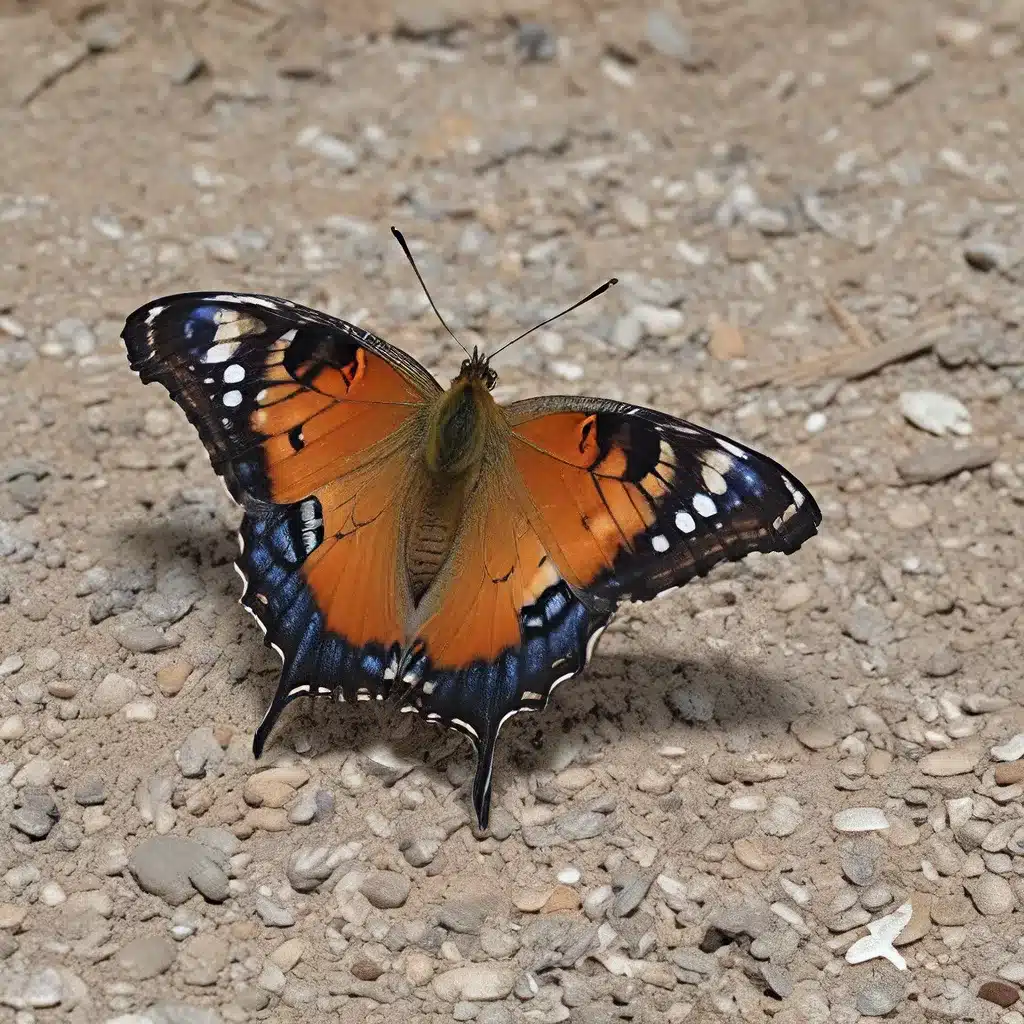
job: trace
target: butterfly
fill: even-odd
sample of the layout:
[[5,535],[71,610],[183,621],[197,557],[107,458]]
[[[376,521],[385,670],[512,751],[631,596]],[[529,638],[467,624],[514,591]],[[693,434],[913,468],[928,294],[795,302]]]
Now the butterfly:
[[236,566],[244,585],[242,600],[283,662],[278,688],[252,742],[257,759],[284,707],[300,696],[355,702],[400,697],[402,709],[467,735],[477,752],[472,801],[480,830],[487,829],[495,745],[503,724],[519,712],[543,709],[555,687],[581,673],[619,602],[650,600],[751,551],[791,553],[815,533],[822,515],[806,487],[772,459],[713,431],[651,409],[599,398],[544,396],[500,405],[491,397],[497,378],[489,357],[473,348],[446,390],[411,356],[362,328],[283,298],[227,292],[191,292],[155,299],[129,315],[122,334],[132,367],[145,383],[160,382],[197,430],[217,473],[244,511]]

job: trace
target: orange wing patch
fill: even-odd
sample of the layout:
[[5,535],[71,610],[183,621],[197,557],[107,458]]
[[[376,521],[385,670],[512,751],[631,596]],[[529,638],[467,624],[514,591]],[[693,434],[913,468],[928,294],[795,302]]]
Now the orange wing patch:
[[399,455],[369,468],[353,471],[317,492],[322,516],[323,539],[306,557],[301,570],[324,618],[325,628],[357,647],[373,642],[386,646],[404,641],[403,626],[408,609],[408,597],[399,587],[401,485],[405,468]]
[[[252,418],[253,429],[267,438],[264,447],[267,474],[271,483],[273,500],[282,503],[294,502],[344,473],[355,461],[350,453],[358,455],[357,464],[365,459],[366,450],[398,430],[424,398],[414,387],[382,358],[361,347],[353,349],[351,360],[342,367],[286,366],[284,357],[289,343],[283,338],[274,344],[263,378],[267,385],[258,392]],[[338,438],[344,439],[344,448],[339,447]]]
[[478,660],[491,661],[504,650],[518,646],[521,640],[519,613],[560,577],[525,515],[508,502],[491,501],[479,517],[469,516],[467,533],[457,540],[456,559],[441,607],[423,625],[417,638],[426,645],[426,652],[434,667],[440,669],[460,669]]
[[532,498],[540,521],[540,532],[554,554],[565,579],[577,589],[588,585],[602,570],[611,570],[621,548],[632,549],[634,540],[657,522],[654,502],[667,492],[674,478],[675,460],[671,447],[663,445],[654,465],[646,468],[635,481],[630,478],[630,455],[615,437],[598,437],[597,415],[576,412],[554,413],[515,426],[511,453]]

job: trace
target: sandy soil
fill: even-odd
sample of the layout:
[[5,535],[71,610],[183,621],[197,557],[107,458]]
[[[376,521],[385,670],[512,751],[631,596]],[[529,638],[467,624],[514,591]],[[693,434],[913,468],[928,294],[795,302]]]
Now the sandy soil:
[[[251,1021],[705,1022],[1024,1021],[1024,691],[1021,680],[1024,585],[1024,301],[1021,296],[1024,69],[1021,0],[912,5],[702,1],[658,14],[627,3],[460,2],[398,6],[186,0],[164,4],[4,4],[0,18],[0,368],[0,1021],[183,1024]],[[653,404],[756,444],[811,486],[825,514],[821,534],[794,557],[750,558],[655,604],[622,608],[586,676],[561,690],[546,713],[514,720],[499,751],[491,836],[469,828],[470,751],[461,739],[384,710],[294,705],[258,765],[248,743],[276,681],[277,663],[238,604],[233,509],[183,415],[130,373],[118,333],[129,311],[161,293],[208,287],[277,293],[365,323],[448,379],[460,356],[433,319],[387,227],[404,229],[439,302],[465,340],[507,338],[615,274],[621,287],[514,350],[499,367],[504,398],[570,390]]]

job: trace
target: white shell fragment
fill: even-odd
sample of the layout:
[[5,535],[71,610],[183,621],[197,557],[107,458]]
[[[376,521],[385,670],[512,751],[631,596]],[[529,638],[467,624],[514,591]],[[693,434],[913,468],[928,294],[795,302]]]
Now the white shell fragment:
[[943,393],[931,391],[909,391],[900,393],[899,400],[900,411],[909,422],[920,429],[939,436],[950,433],[961,436],[969,435],[972,431],[969,412],[959,400]]
[[837,812],[833,817],[833,827],[838,831],[847,833],[880,830],[889,828],[889,823],[884,812],[880,808],[865,807],[861,808],[850,808]]
[[857,964],[876,958],[886,958],[899,970],[907,970],[906,961],[894,947],[893,942],[910,921],[913,910],[911,902],[907,902],[892,913],[868,924],[869,935],[857,940],[848,949],[845,957],[848,963]]
[[1019,733],[1012,737],[1004,743],[1000,745],[993,746],[990,751],[993,758],[1003,762],[1010,762],[1018,760],[1024,757],[1024,733]]

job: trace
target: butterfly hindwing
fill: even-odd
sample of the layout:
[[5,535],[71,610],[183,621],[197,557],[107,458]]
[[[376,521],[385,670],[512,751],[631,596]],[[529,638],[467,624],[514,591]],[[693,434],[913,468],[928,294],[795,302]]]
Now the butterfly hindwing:
[[623,599],[645,601],[704,574],[721,560],[737,560],[754,551],[791,553],[815,533],[822,516],[805,486],[770,458],[710,430],[656,411],[605,400],[581,398],[545,398],[512,404],[506,411],[514,425],[513,456],[540,519],[540,533],[550,545],[561,569],[587,603],[598,609],[612,607]]
[[422,625],[399,673],[407,689],[405,710],[417,711],[431,721],[457,729],[469,737],[477,751],[477,768],[472,799],[481,829],[487,826],[494,746],[503,723],[517,711],[542,709],[555,685],[581,671],[589,654],[588,643],[608,618],[585,607],[562,577],[530,521],[521,487],[510,464],[506,469],[492,467],[479,491],[468,499],[464,533],[457,539],[441,605]]
[[404,595],[398,584],[400,519],[407,463],[424,403],[442,390],[409,356],[350,324],[283,300],[257,295],[194,293],[157,299],[130,315],[123,333],[132,364],[145,382],[159,380],[197,428],[214,466],[245,511],[236,566],[244,581],[243,604],[254,616],[284,663],[277,693],[253,741],[257,756],[282,708],[298,695],[327,695],[347,700],[382,698],[389,693],[403,639]]

